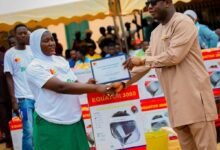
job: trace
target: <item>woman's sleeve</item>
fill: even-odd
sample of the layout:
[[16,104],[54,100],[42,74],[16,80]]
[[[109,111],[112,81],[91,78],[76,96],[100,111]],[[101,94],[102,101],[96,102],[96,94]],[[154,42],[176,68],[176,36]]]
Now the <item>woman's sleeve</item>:
[[26,74],[28,82],[30,82],[40,88],[42,88],[47,81],[54,76],[53,74],[53,70],[45,70],[42,66],[38,65],[32,65],[28,66],[27,70],[27,74]]

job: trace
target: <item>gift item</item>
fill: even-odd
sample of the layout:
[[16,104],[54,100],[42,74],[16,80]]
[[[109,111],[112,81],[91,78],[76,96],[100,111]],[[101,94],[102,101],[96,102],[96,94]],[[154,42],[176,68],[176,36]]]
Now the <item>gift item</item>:
[[13,117],[11,121],[9,123],[10,130],[12,139],[13,146],[14,150],[22,150],[22,120],[18,117]]

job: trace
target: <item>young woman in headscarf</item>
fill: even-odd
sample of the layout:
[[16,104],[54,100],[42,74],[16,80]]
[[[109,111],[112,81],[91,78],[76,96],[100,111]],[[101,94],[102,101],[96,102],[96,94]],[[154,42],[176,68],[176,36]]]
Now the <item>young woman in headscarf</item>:
[[77,78],[71,70],[67,61],[63,58],[59,56],[55,56],[55,42],[51,34],[48,30],[44,29],[38,29],[31,34],[30,41],[30,45],[33,52],[33,56],[35,57],[27,69],[27,74],[28,82],[36,100],[35,111],[37,112],[35,113],[34,140],[35,150],[88,150],[89,148],[82,119],[80,103],[78,98],[78,94],[93,92],[105,93],[108,95],[114,94],[111,89],[112,88],[105,85],[85,84],[77,82]]

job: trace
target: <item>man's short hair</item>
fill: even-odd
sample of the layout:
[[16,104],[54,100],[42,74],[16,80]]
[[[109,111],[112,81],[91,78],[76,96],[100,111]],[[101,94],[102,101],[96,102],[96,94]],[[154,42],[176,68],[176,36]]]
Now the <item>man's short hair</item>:
[[26,28],[28,27],[24,24],[18,24],[14,27],[14,31],[16,34],[16,30],[20,27],[24,27]]

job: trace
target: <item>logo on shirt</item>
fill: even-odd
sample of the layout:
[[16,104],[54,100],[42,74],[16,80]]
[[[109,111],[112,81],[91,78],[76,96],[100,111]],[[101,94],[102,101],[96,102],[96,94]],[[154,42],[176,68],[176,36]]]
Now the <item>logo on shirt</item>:
[[54,69],[50,69],[50,73],[53,75],[57,73],[58,72]]
[[20,68],[21,72],[22,72],[26,71],[26,67],[22,67]]
[[73,83],[75,81],[71,79],[67,79],[67,81],[65,82],[69,83]]
[[21,58],[16,57],[15,60],[16,64],[17,63],[21,62]]

